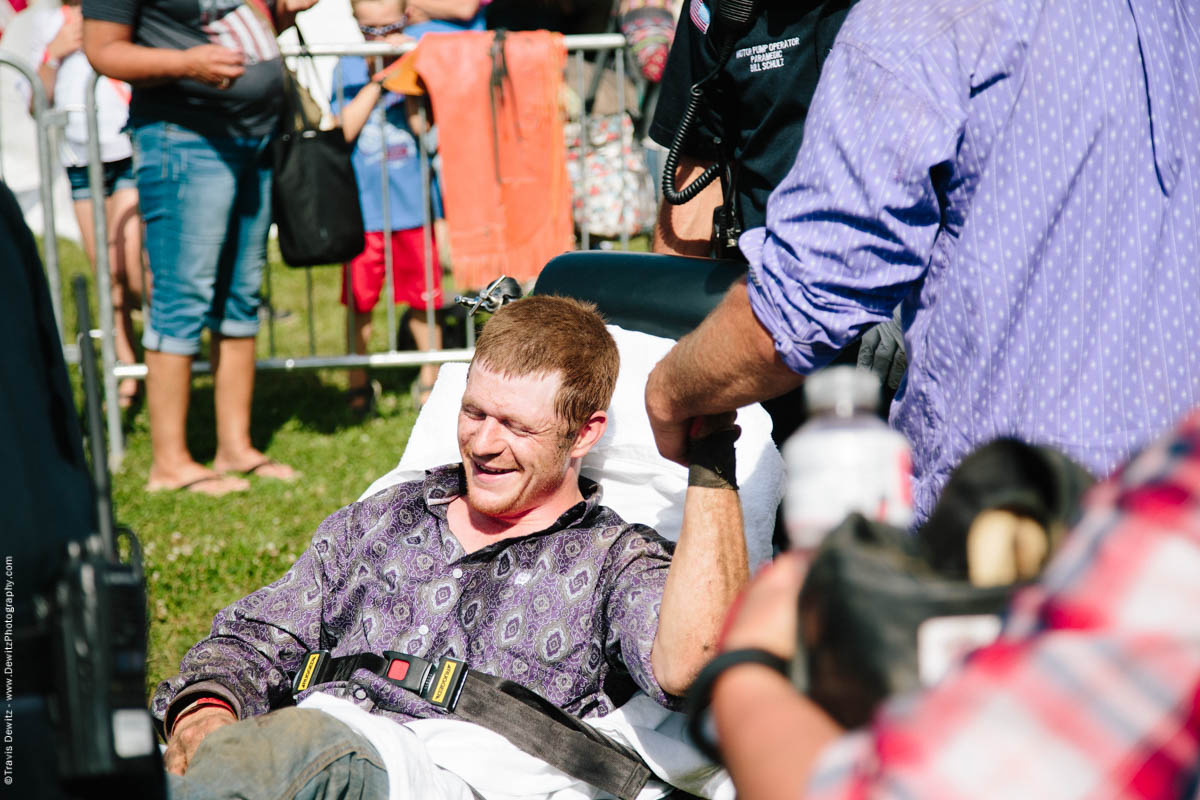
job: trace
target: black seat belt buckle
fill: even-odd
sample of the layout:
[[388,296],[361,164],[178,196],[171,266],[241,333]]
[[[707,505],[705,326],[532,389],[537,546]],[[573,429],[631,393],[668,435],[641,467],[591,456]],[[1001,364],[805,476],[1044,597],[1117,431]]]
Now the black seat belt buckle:
[[430,704],[449,712],[454,711],[458,701],[468,671],[465,662],[456,658],[444,657],[438,666],[434,674],[432,681],[422,695]]
[[330,657],[330,651],[322,649],[323,650],[310,651],[305,654],[293,680],[292,691],[294,695],[310,687],[324,682],[323,676]]
[[421,694],[426,686],[434,666],[429,660],[396,651],[384,651],[383,656],[387,660],[386,671],[382,676],[390,682],[415,693]]

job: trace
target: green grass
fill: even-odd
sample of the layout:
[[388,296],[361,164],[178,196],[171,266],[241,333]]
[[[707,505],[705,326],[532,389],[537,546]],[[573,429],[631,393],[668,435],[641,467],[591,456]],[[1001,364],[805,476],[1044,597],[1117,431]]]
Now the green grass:
[[[346,375],[342,369],[292,373],[264,372],[257,376],[251,437],[258,448],[302,471],[304,477],[293,485],[251,476],[251,491],[216,499],[184,492],[148,493],[143,489],[150,462],[148,419],[144,405],[126,416],[126,458],[112,480],[117,521],[134,529],[142,544],[145,558],[150,623],[148,689],[176,671],[185,650],[207,633],[214,612],[280,576],[303,550],[322,518],[355,499],[375,479],[396,465],[416,416],[409,394],[416,368],[375,370],[384,390],[379,416],[360,424],[355,421],[345,406]],[[281,357],[309,355],[305,272],[284,267],[272,251],[271,285],[274,308],[293,310],[291,318],[275,323],[276,354]],[[345,317],[338,299],[339,270],[319,267],[312,271],[317,354],[344,353]],[[211,461],[215,445],[212,379],[200,374],[193,381],[188,429],[189,448],[199,461]],[[83,252],[68,240],[59,243],[64,288],[75,274],[91,275]],[[373,350],[387,349],[383,306],[377,309]],[[76,329],[73,301],[63,300],[67,336],[74,337]],[[258,338],[259,357],[268,357],[266,326]]]

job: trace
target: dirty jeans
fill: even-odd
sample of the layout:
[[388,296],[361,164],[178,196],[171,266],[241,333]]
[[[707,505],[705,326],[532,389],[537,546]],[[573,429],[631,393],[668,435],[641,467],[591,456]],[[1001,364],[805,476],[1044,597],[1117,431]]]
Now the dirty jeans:
[[253,800],[320,800],[327,797],[348,800],[387,800],[389,777],[377,752],[367,740],[330,715],[318,710],[286,708],[220,728],[204,739],[184,776],[168,775],[168,797],[172,800],[194,800],[223,798]]

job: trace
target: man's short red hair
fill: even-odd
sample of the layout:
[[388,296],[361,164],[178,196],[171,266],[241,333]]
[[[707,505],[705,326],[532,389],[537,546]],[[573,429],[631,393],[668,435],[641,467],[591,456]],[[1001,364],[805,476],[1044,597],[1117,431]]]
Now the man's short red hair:
[[616,344],[594,304],[566,297],[547,295],[534,295],[511,303],[501,308],[484,326],[477,341],[473,362],[506,376],[519,377],[536,374],[560,374],[562,381],[555,404],[556,415],[566,423],[570,433],[577,432],[593,413],[608,409],[619,369],[619,356]]

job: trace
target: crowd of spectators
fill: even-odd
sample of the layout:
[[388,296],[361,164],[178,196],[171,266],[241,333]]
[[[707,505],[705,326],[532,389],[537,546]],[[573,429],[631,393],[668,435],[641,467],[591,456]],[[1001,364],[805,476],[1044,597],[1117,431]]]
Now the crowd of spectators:
[[[145,293],[149,302],[142,332],[153,455],[147,490],[187,490],[216,496],[249,489],[248,476],[292,481],[296,471],[255,449],[250,439],[255,335],[258,329],[271,193],[268,147],[277,125],[282,75],[276,38],[313,1],[134,2],[57,5],[48,0],[33,6],[35,35],[26,48],[51,99],[71,109],[63,152],[85,249],[93,251],[82,94],[94,68],[104,75],[98,90],[118,363],[137,363],[133,319]],[[384,91],[374,78],[386,64],[352,57],[337,66],[330,104],[353,148],[367,235],[363,253],[344,267],[342,301],[354,294],[348,351],[363,354],[372,336],[371,314],[384,284],[385,259],[391,259],[393,302],[409,306],[405,321],[418,348],[441,346],[441,327],[426,325],[425,309],[442,305],[438,252],[447,253],[435,168],[430,216],[436,217],[431,285],[426,285],[424,221],[413,100]],[[492,3],[487,0],[397,0],[393,3],[351,3],[363,40],[400,43],[423,35],[497,27],[519,30],[546,27],[566,33],[624,30],[632,40],[635,57],[649,79],[657,79],[666,57],[673,19],[662,2]],[[203,329],[210,330],[217,425],[216,451],[211,467],[196,462],[186,438],[192,362],[200,352]],[[361,418],[372,411],[379,389],[363,369],[349,370],[348,405]],[[391,239],[385,248],[378,158],[388,160]],[[432,387],[438,367],[422,366],[413,396],[421,404]],[[125,410],[141,395],[139,382],[122,379],[117,400]],[[160,290],[152,296],[142,288],[143,273]],[[366,124],[373,113],[385,115],[386,127]]]

